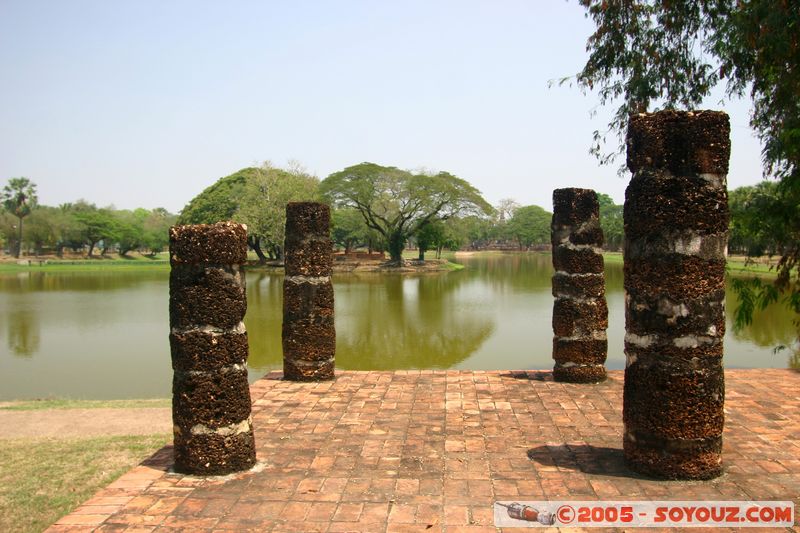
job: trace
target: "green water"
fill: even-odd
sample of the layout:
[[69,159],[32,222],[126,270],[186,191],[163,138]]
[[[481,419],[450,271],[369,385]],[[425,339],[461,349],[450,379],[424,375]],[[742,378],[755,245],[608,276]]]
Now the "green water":
[[[335,277],[338,369],[378,370],[431,368],[440,369],[551,369],[551,268],[549,255],[518,255],[480,255],[457,259],[468,267],[459,272],[413,276],[378,274],[342,275]],[[168,271],[131,272],[33,272],[0,274],[0,399],[58,396],[97,399],[170,396],[171,373],[168,340]],[[281,366],[281,340],[282,275],[251,271],[247,276],[248,313],[245,320],[250,341],[251,380]],[[787,353],[773,354],[773,346],[793,340],[792,316],[776,305],[758,317],[756,324],[735,334],[729,321],[725,342],[726,367],[788,367]],[[610,311],[608,369],[623,369],[624,305],[621,264],[606,266],[607,296]],[[728,290],[728,310],[735,308],[735,296]]]

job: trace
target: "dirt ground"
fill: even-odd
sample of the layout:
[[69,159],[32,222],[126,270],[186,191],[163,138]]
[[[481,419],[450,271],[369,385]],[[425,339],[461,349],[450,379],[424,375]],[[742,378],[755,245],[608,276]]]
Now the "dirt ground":
[[0,410],[0,439],[36,437],[50,437],[61,438],[130,435],[145,435],[172,432],[171,410],[167,408],[94,408],[90,409],[52,409],[15,411],[11,410]]

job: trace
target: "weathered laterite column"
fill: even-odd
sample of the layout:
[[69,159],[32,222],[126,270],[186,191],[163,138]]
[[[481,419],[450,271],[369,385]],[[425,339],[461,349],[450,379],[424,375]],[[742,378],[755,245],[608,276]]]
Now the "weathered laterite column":
[[334,293],[331,279],[332,261],[332,246],[330,238],[330,207],[325,204],[309,202],[288,203],[286,210],[285,269],[282,336],[284,361],[284,379],[300,381],[334,380],[335,333],[334,318]]
[[629,122],[627,164],[634,175],[627,189],[624,210],[625,239],[624,282],[626,293],[626,364],[624,394],[624,456],[631,470],[666,479],[709,479],[720,475],[724,410],[723,339],[725,327],[724,278],[729,214],[726,185],[730,148],[728,115],[710,111],[686,112],[666,111],[632,116]]
[[551,227],[552,256],[555,271],[552,281],[552,289],[555,300],[553,311],[553,338],[554,379],[558,381],[582,383],[603,381],[606,377],[605,362],[607,354],[607,340],[608,310],[605,298],[604,265],[602,253],[603,235],[599,219],[599,204],[595,191],[588,189],[567,188],[553,190],[554,210]]
[[170,343],[174,373],[173,386],[173,411],[175,470],[200,475],[225,474],[250,468],[256,461],[247,370],[248,344],[243,320],[246,309],[245,278],[239,266],[246,261],[247,245],[246,226],[224,222],[212,225],[175,226],[170,229],[170,253],[172,270],[170,276]]

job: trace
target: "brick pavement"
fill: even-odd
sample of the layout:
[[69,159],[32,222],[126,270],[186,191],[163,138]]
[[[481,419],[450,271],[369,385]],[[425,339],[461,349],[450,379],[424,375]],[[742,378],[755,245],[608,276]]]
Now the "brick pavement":
[[359,531],[494,532],[492,506],[495,500],[695,499],[706,500],[800,500],[800,373],[776,369],[727,370],[726,423],[724,438],[725,475],[709,482],[670,482],[650,480],[627,471],[622,460],[622,371],[611,371],[609,380],[599,385],[555,383],[550,372],[457,371],[338,372],[335,382],[301,383],[282,381],[278,372],[270,374],[251,385],[259,465],[255,470],[222,478],[199,478],[171,473],[172,449],[167,446],[53,525],[49,531],[277,531],[328,532]]

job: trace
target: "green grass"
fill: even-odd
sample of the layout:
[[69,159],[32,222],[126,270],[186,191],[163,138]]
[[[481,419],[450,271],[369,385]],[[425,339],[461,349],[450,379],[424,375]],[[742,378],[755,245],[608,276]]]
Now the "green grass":
[[61,517],[73,510],[81,503],[157,450],[169,441],[170,435],[149,435],[60,440],[42,439],[24,439],[0,440],[0,531],[27,533],[42,531]]
[[447,270],[451,272],[458,271],[462,270],[466,268],[464,264],[454,263],[448,260],[448,261],[445,266]]
[[[729,271],[734,272],[748,273],[768,276],[775,275],[775,271],[770,269],[768,265],[750,262],[746,263],[744,259],[734,258],[728,258],[727,263],[727,267]],[[603,255],[606,264],[623,264],[623,257],[622,253],[616,252],[604,252]]]
[[770,266],[761,263],[747,262],[743,259],[733,259],[729,258],[727,262],[727,267],[729,271],[742,272],[763,275],[776,275],[776,271],[774,268],[770,269]]
[[13,410],[18,411],[52,409],[80,409],[103,408],[156,408],[171,407],[171,399],[163,398],[165,399],[142,399],[120,400],[89,400],[67,399],[41,399],[16,401],[12,402],[8,405],[0,406],[1,410]]
[[29,266],[25,266],[13,264],[0,264],[0,272],[82,272],[147,270],[159,269],[168,270],[170,266],[168,261],[147,263],[141,262],[130,263],[111,261],[104,263],[96,263],[91,261],[83,262],[74,262],[52,263],[40,266],[36,265]]
[[20,261],[30,261],[30,265],[26,264],[19,264],[12,258],[0,263],[0,272],[26,272],[35,271],[46,272],[51,271],[55,272],[64,271],[96,271],[118,269],[136,269],[169,268],[169,254],[165,253],[157,254],[152,257],[135,254],[125,257],[116,256],[91,259],[47,258],[46,263],[40,264],[37,258],[23,257]]

